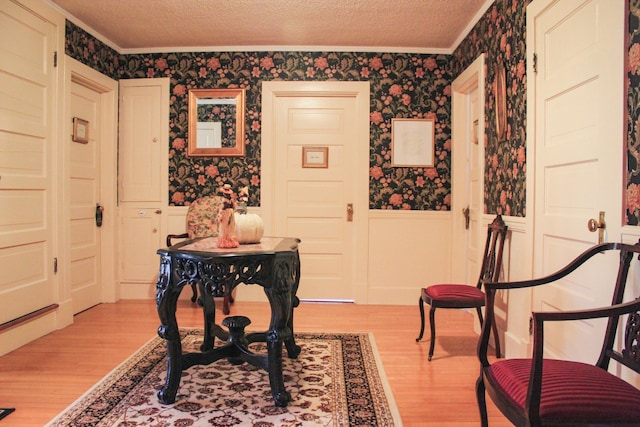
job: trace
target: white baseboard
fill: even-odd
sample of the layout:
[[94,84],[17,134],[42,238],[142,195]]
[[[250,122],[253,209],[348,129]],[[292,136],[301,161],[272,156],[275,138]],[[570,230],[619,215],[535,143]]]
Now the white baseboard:
[[52,312],[48,314],[28,322],[24,324],[7,330],[0,334],[0,356],[6,354],[47,334],[56,330],[56,312]]

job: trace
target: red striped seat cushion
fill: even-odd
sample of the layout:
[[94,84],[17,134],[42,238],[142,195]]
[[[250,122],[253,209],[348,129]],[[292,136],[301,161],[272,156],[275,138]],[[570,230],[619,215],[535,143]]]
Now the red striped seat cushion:
[[483,306],[485,302],[485,296],[483,292],[474,286],[458,284],[437,284],[422,289],[423,294],[434,300],[443,301],[466,301],[471,306]]
[[[623,380],[597,367],[583,363],[559,360],[545,359],[543,365],[543,378],[540,409],[541,422],[589,422],[594,424],[607,422],[632,423],[640,424],[640,391]],[[523,410],[525,403],[530,373],[531,359],[508,359],[493,363],[486,373],[502,393],[510,398],[514,404]]]

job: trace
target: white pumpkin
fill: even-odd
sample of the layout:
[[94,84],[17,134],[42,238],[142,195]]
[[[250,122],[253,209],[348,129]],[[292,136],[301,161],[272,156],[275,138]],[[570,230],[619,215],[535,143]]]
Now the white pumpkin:
[[262,237],[264,232],[264,227],[262,218],[256,214],[241,214],[236,212],[234,215],[235,216],[236,232],[236,238],[240,244],[258,243]]

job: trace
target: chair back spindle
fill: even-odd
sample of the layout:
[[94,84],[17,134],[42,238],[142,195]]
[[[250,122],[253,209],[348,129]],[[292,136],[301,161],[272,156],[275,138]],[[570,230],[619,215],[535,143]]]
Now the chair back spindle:
[[508,230],[501,216],[499,215],[488,225],[488,229],[482,265],[476,287],[481,288],[484,282],[490,282],[498,281],[501,271],[504,245]]

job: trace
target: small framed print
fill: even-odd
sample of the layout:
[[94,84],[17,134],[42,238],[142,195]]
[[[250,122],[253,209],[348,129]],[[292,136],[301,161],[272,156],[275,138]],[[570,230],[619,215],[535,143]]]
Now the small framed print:
[[89,122],[85,120],[81,119],[77,117],[73,117],[73,131],[72,140],[75,142],[86,144],[89,142]]
[[328,147],[302,147],[302,168],[328,168]]

